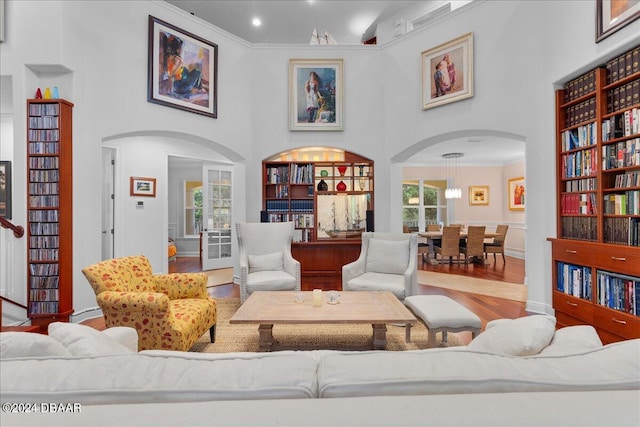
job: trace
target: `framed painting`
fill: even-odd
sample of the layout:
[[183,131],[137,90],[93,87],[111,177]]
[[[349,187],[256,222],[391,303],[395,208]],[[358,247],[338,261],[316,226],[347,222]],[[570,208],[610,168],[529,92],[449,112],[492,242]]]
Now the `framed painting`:
[[640,17],[640,0],[596,0],[596,43],[597,43],[619,30],[623,28]]
[[476,206],[489,205],[489,186],[469,186],[469,205]]
[[468,98],[473,97],[473,33],[469,33],[455,39],[425,51],[421,52],[422,72],[422,109],[424,110]]
[[130,196],[156,197],[156,178],[134,177],[130,177]]
[[0,217],[8,219],[12,219],[12,202],[11,163],[10,161],[0,161]]
[[524,177],[517,177],[519,178],[508,179],[508,187],[509,209],[512,210],[525,210],[525,182]]
[[217,118],[217,64],[218,48],[215,44],[149,15],[148,68],[148,86],[147,97],[149,102],[176,108],[210,117]]
[[318,131],[330,131],[343,130],[343,59],[312,60],[308,59],[291,59],[289,63],[289,130]]

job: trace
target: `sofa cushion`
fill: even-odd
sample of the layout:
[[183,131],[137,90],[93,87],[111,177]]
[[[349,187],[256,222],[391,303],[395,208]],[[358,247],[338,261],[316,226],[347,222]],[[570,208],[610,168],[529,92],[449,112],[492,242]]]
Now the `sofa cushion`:
[[0,335],[0,358],[45,357],[70,356],[71,354],[63,345],[51,337],[37,333],[21,332],[2,332]]
[[292,352],[287,354],[272,353],[252,353],[243,358],[233,354],[216,355],[168,351],[155,351],[148,354],[140,353],[98,357],[86,356],[40,359],[9,359],[1,361],[0,380],[0,391],[3,401],[73,402],[82,404],[141,403],[164,403],[173,402],[287,398],[296,399],[315,397],[317,389],[316,371],[318,362],[311,357]]
[[560,356],[564,355],[577,354],[594,349],[601,348],[603,344],[595,329],[589,325],[580,325],[561,328],[555,332],[554,336],[549,345],[540,352],[538,356]]
[[369,241],[365,270],[367,272],[372,272],[392,274],[404,274],[407,268],[409,260],[409,240],[398,240],[400,241],[372,238]]
[[263,271],[278,271],[283,270],[283,251],[276,252],[262,255],[248,255],[249,269],[249,273],[253,273]]
[[59,322],[50,323],[48,329],[49,336],[62,344],[73,356],[101,356],[112,355],[131,354],[132,350],[128,348],[109,336],[91,327],[79,324]]
[[577,355],[550,357],[525,357],[505,356],[470,350],[464,347],[442,348],[401,352],[378,352],[329,354],[321,359],[318,368],[318,397],[377,396],[480,393],[612,390],[634,390],[640,388],[640,376],[631,374],[640,372],[640,339],[615,343]]
[[554,316],[540,315],[533,315],[515,319],[503,319],[486,328],[484,332],[480,334],[468,344],[468,349],[473,350],[505,355],[518,356],[525,356],[537,354],[544,348],[548,346],[554,335],[556,320]]

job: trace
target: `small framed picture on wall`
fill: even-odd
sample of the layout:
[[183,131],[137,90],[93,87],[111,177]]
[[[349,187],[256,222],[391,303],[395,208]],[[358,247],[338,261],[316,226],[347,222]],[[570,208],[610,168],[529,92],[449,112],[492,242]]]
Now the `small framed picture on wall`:
[[156,178],[134,177],[130,177],[130,196],[145,197],[156,197]]
[[489,186],[469,186],[469,206],[478,206],[489,205]]
[[512,210],[525,210],[525,182],[524,177],[519,177],[517,178],[509,179],[508,183],[508,187],[509,209]]

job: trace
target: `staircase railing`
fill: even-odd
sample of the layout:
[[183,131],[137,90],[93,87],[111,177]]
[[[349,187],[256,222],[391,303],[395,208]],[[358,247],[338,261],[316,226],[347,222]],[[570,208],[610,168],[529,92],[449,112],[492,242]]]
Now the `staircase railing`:
[[2,217],[0,217],[0,225],[3,228],[9,229],[13,231],[13,233],[16,238],[21,238],[24,234],[24,227],[17,225],[15,225],[9,221]]

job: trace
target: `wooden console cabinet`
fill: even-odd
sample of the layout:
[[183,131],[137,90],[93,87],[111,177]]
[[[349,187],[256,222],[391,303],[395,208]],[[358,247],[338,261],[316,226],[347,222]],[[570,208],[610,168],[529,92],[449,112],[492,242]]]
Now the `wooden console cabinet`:
[[341,289],[342,266],[357,259],[360,253],[361,232],[373,230],[374,163],[370,159],[345,151],[327,148],[293,150],[263,161],[263,210],[261,216],[263,222],[294,221],[296,232],[292,252],[293,256],[301,262],[303,289]]
[[551,238],[553,275],[553,304],[559,326],[589,324],[594,326],[605,343],[627,339],[640,338],[640,206],[640,45],[608,61],[605,66],[594,69],[568,82],[556,94],[557,184],[557,238]]
[[73,282],[73,254],[72,245],[73,217],[72,146],[72,103],[61,99],[33,99],[27,101],[27,231],[28,241],[27,258],[28,314],[32,324],[40,327],[42,332],[46,333],[49,323],[56,321],[68,322],[73,310],[72,300]]

